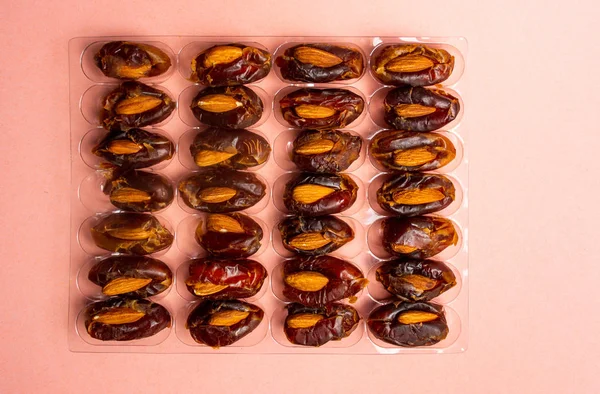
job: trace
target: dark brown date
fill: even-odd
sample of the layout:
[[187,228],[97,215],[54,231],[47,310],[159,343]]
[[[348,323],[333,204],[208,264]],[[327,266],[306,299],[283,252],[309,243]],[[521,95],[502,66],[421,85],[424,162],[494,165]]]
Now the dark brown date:
[[95,226],[91,228],[91,235],[96,245],[101,248],[112,252],[145,255],[157,252],[167,248],[172,244],[174,238],[170,231],[161,224],[157,218],[149,214],[137,213],[113,213],[102,218]]
[[304,305],[313,306],[322,306],[332,302],[348,298],[353,303],[356,299],[355,294],[361,291],[368,283],[359,269],[349,262],[330,256],[319,256],[315,257],[300,257],[287,260],[283,263],[283,276],[284,284],[283,295],[293,302],[298,302]]
[[241,44],[232,43],[224,45],[217,45],[209,48],[199,54],[192,60],[191,65],[192,73],[190,79],[195,82],[199,82],[207,86],[230,86],[247,84],[256,82],[267,76],[271,68],[271,54],[258,48]]
[[281,99],[279,103],[281,112],[283,119],[293,126],[304,129],[330,129],[343,128],[351,123],[360,116],[364,108],[364,101],[361,96],[345,89],[325,89],[303,88],[294,91],[288,94]]
[[157,47],[145,44],[122,41],[113,41],[103,45],[94,58],[95,63],[105,76],[114,78],[127,79],[137,79],[147,77],[154,77],[165,73],[171,67],[171,61],[168,55]]
[[452,181],[443,175],[435,174],[413,173],[403,173],[387,176],[383,184],[377,192],[377,201],[382,209],[400,216],[415,216],[439,211],[449,206],[455,200],[455,189]]
[[348,175],[342,174],[330,174],[300,173],[293,178],[287,183],[284,191],[283,200],[286,208],[290,211],[299,215],[312,216],[318,216],[339,213],[349,208],[355,201],[357,197],[358,185]]
[[161,293],[169,288],[172,283],[172,273],[168,266],[162,261],[148,257],[121,255],[116,255],[103,259],[94,265],[89,272],[88,279],[93,283],[102,287],[102,293],[108,296],[124,295],[142,297],[150,297]]
[[206,300],[199,303],[188,317],[186,327],[195,341],[215,348],[231,345],[249,334],[260,325],[264,316],[264,311],[256,305],[236,300]]
[[402,171],[428,171],[440,168],[451,162],[456,157],[456,150],[452,142],[443,135],[435,133],[402,131],[392,130],[386,130],[376,134],[371,141],[369,149],[370,153],[379,169],[385,171],[389,170]]
[[161,305],[144,299],[115,297],[103,301],[95,302],[87,306],[83,312],[84,316],[84,324],[89,335],[93,338],[104,341],[127,341],[140,339],[152,336],[164,329],[171,326],[171,316],[168,310]]
[[240,129],[247,128],[259,121],[263,112],[263,103],[259,96],[250,88],[243,86],[236,86],[232,87],[211,87],[201,90],[194,98],[190,106],[194,116],[202,123],[211,126]]
[[112,174],[103,187],[103,192],[108,195],[111,203],[121,210],[137,212],[154,212],[165,208],[173,202],[174,194],[173,186],[170,181],[165,177],[159,174],[138,170],[131,170],[123,172],[111,172]]
[[384,119],[388,124],[396,129],[401,130],[421,132],[433,131],[442,127],[454,120],[460,111],[459,99],[440,89],[429,89],[421,87],[397,87],[387,93],[384,102],[384,108],[385,112]]
[[351,306],[339,303],[333,303],[320,307],[308,307],[298,303],[292,303],[287,306],[288,315],[284,324],[284,331],[287,338],[291,343],[299,345],[316,347],[321,346],[332,340],[338,341],[349,336],[356,328],[360,320],[358,312]]
[[322,83],[352,79],[358,78],[362,75],[364,68],[364,63],[362,54],[357,49],[323,43],[313,43],[311,44],[301,44],[288,48],[284,53],[276,59],[276,64],[280,69],[282,77],[287,80],[297,82],[303,82]]
[[102,109],[100,115],[100,120],[103,127],[108,130],[118,129],[125,130],[130,128],[147,126],[162,122],[172,113],[176,106],[176,102],[164,92],[160,90],[136,81],[126,81],[104,98]]
[[190,151],[196,165],[202,168],[211,167],[224,167],[236,169],[244,169],[260,165],[266,162],[271,151],[271,147],[267,140],[260,135],[244,129],[231,129],[211,127],[198,133],[190,147]]
[[375,77],[385,84],[400,86],[404,85],[419,86],[435,85],[444,81],[451,75],[454,67],[454,57],[445,50],[432,48],[422,45],[390,45],[385,47],[377,56],[374,60],[371,67]]
[[449,246],[457,244],[458,240],[458,235],[454,226],[451,221],[442,217],[432,216],[407,217],[409,218],[393,217],[387,218],[382,221],[383,238],[382,240],[384,248],[391,254],[404,257],[419,259],[424,259],[437,255]]
[[346,170],[359,157],[362,145],[362,138],[349,133],[336,130],[327,131],[321,130],[304,130],[298,135],[293,144],[293,149],[291,154],[291,158],[298,168],[303,171],[325,173],[334,173]]
[[213,260],[205,258],[190,260],[189,275],[185,283],[189,292],[194,295],[204,299],[223,299],[246,298],[254,296],[260,291],[267,276],[266,269],[259,263],[255,261],[246,259],[230,260]]
[[192,208],[203,212],[224,213],[242,210],[253,206],[265,196],[267,186],[253,173],[222,169],[216,169],[193,174],[182,180],[179,184],[179,190],[184,203]]
[[196,241],[212,256],[218,258],[242,258],[251,256],[260,249],[263,236],[263,231],[260,225],[250,217],[246,215],[238,213],[220,214],[209,214],[205,223],[200,223],[197,227],[195,234]]
[[441,262],[430,260],[412,260],[398,259],[383,263],[376,271],[376,280],[380,282],[385,288],[388,291],[401,300],[410,301],[428,301],[436,297],[450,289],[456,285],[456,277],[450,268],[445,264]]
[[281,234],[283,244],[285,248],[293,252],[306,255],[320,255],[332,252],[354,239],[354,231],[345,221],[334,216],[307,217],[300,216],[286,218],[279,223],[278,228]]
[[367,325],[371,333],[378,339],[391,344],[404,347],[431,346],[446,338],[449,332],[442,305],[425,302],[402,302],[398,301],[379,307],[372,311],[367,321]]

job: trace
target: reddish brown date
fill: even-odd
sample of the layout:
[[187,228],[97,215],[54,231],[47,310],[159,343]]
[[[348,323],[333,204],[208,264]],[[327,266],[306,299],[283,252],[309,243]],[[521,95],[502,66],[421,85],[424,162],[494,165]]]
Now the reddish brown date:
[[385,171],[391,170],[396,171],[428,171],[440,168],[451,162],[456,157],[456,149],[451,141],[443,135],[435,133],[402,131],[392,130],[386,130],[376,134],[371,141],[369,151],[377,166],[380,170]]
[[400,86],[404,85],[419,86],[435,85],[444,81],[451,75],[454,67],[454,57],[445,50],[441,49],[437,49],[422,45],[414,45],[391,45],[384,47],[374,60],[371,67],[375,77],[385,84]]
[[251,126],[260,120],[263,112],[263,103],[259,96],[250,88],[243,86],[235,86],[233,87],[211,87],[201,90],[193,99],[190,107],[197,120],[204,124],[211,126],[240,129],[243,129]]
[[93,266],[88,275],[88,279],[93,283],[102,287],[102,293],[108,296],[124,295],[142,297],[149,297],[157,295],[168,289],[172,283],[172,273],[168,266],[162,261],[148,257],[121,255],[115,255],[101,260]]
[[207,86],[230,86],[246,84],[256,82],[267,76],[271,68],[271,57],[270,53],[258,48],[241,44],[232,43],[225,45],[217,45],[209,48],[199,54],[192,60],[191,65],[192,73],[190,79],[195,82],[199,82]]
[[383,238],[382,240],[384,248],[391,254],[404,257],[419,259],[424,259],[437,255],[449,246],[457,244],[458,240],[458,235],[454,226],[451,221],[442,217],[432,216],[407,217],[409,218],[393,217],[387,218],[382,221]]
[[220,214],[209,214],[205,223],[200,223],[195,232],[195,237],[198,243],[213,257],[226,259],[231,258],[242,258],[251,256],[260,249],[263,236],[263,231],[260,225],[250,217],[246,215],[238,213]]
[[333,303],[320,307],[308,307],[298,303],[292,303],[287,306],[288,315],[284,324],[284,331],[287,338],[291,343],[299,345],[316,347],[321,346],[332,340],[337,341],[341,340],[349,336],[356,328],[360,320],[358,312],[351,306],[339,303]]
[[233,300],[205,300],[198,304],[188,317],[186,327],[189,330],[192,337],[198,343],[207,345],[214,348],[231,345],[249,334],[260,325],[264,316],[264,311],[255,305],[241,301]]
[[246,298],[254,296],[260,291],[267,276],[266,269],[259,263],[255,261],[246,259],[230,260],[215,260],[204,258],[191,260],[189,268],[189,275],[185,283],[189,292],[198,297],[205,299],[223,299]]
[[325,173],[334,173],[346,170],[359,157],[362,145],[362,138],[349,133],[336,130],[327,131],[319,130],[304,130],[298,135],[293,144],[293,149],[291,154],[291,158],[298,168],[303,171]]
[[159,174],[138,170],[131,170],[123,172],[112,172],[112,174],[103,187],[103,192],[108,195],[111,203],[121,210],[137,212],[154,212],[165,208],[173,202],[174,194],[174,190],[170,181],[165,177]]
[[318,256],[316,257],[300,257],[286,260],[283,265],[283,276],[284,284],[283,295],[293,302],[298,302],[304,305],[313,306],[320,306],[347,298],[353,303],[356,299],[355,295],[363,289],[368,283],[359,269],[349,262],[330,256]]
[[168,55],[157,47],[146,44],[121,41],[113,41],[103,45],[94,58],[95,63],[105,76],[114,78],[127,79],[137,79],[147,77],[154,77],[165,73],[171,67],[171,61]]
[[166,119],[172,113],[176,106],[176,102],[163,91],[141,83],[133,81],[126,81],[104,98],[102,109],[100,115],[100,120],[103,127],[108,130],[118,129],[125,130],[130,128],[147,126],[159,123]]
[[278,228],[281,234],[283,244],[285,248],[293,252],[306,255],[320,255],[332,252],[354,239],[354,231],[345,221],[334,216],[329,216],[309,217],[299,216],[286,218],[279,223]]
[[226,213],[242,210],[253,206],[265,196],[267,186],[253,173],[222,169],[216,169],[193,174],[182,180],[179,184],[179,191],[185,204],[192,208],[203,212]]
[[436,297],[450,289],[456,285],[456,277],[450,268],[445,264],[441,262],[430,260],[414,260],[398,259],[383,263],[376,271],[376,280],[382,284],[384,288],[396,297],[402,300],[409,301],[428,301]]
[[300,173],[293,178],[287,183],[284,191],[283,200],[286,208],[295,214],[309,216],[318,216],[339,213],[349,208],[356,201],[358,189],[358,185],[348,175],[342,174],[328,174]]
[[441,305],[425,302],[402,302],[398,301],[379,307],[372,311],[367,321],[367,325],[371,333],[378,339],[391,344],[404,347],[431,346],[446,338],[449,331],[443,309]]
[[280,100],[279,104],[282,116],[284,120],[294,127],[305,129],[330,129],[343,128],[351,123],[360,116],[364,108],[364,101],[361,96],[345,89],[326,89],[302,88],[289,93]]
[[161,305],[144,299],[115,297],[102,301],[96,302],[87,306],[83,312],[87,332],[93,338],[104,341],[127,341],[140,339],[152,336],[164,329],[171,326],[171,316],[168,310]]
[[440,89],[429,89],[421,87],[399,87],[390,91],[386,96],[384,102],[384,108],[385,112],[384,119],[388,124],[396,129],[401,130],[421,132],[433,131],[442,127],[454,120],[460,111],[459,99]]

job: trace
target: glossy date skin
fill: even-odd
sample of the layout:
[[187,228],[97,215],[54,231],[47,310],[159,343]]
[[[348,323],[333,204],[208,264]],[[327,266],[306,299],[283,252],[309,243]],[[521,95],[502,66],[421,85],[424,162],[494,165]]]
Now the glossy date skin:
[[260,249],[263,236],[263,231],[260,225],[249,216],[239,213],[230,213],[228,214],[210,214],[207,219],[207,223],[200,223],[195,232],[196,241],[213,257],[226,259],[250,257]]
[[102,72],[105,76],[114,78],[127,79],[137,79],[147,77],[154,77],[165,73],[171,67],[171,61],[168,55],[157,47],[146,44],[123,41],[113,41],[103,45],[94,57],[95,64]]
[[343,174],[329,174],[307,173],[300,173],[290,180],[286,185],[284,192],[283,199],[285,207],[291,212],[299,215],[310,216],[318,216],[339,213],[351,207],[357,199],[358,186],[350,176]]
[[243,86],[234,86],[230,87],[211,87],[201,90],[193,99],[190,107],[195,118],[202,123],[206,125],[220,127],[239,129],[243,129],[251,126],[260,120],[263,113],[264,105],[260,97],[250,88]]
[[174,198],[174,190],[170,181],[165,177],[159,174],[138,170],[132,170],[123,172],[118,171],[114,172],[106,182],[103,188],[103,192],[108,195],[111,203],[116,207],[124,211],[139,212],[153,212],[161,210],[170,205]]
[[352,163],[359,158],[362,145],[362,138],[349,133],[337,130],[323,131],[325,130],[303,130],[294,141],[291,156],[292,160],[300,170],[309,172],[330,173],[334,173],[343,171],[349,168]]
[[386,251],[397,256],[418,259],[424,259],[437,255],[450,246],[458,244],[458,235],[454,226],[451,221],[442,217],[434,216],[417,216],[404,218],[398,217],[392,217],[384,219],[381,224],[383,235],[382,243]]
[[354,231],[345,221],[334,216],[323,216],[315,217],[295,216],[286,218],[279,223],[278,228],[281,234],[283,244],[285,248],[293,252],[306,255],[321,255],[335,251],[347,243],[354,239]]

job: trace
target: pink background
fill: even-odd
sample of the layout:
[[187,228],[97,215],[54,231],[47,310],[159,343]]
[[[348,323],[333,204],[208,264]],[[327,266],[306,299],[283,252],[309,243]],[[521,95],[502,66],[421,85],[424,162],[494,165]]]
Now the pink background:
[[[600,279],[596,246],[600,184],[598,150],[600,139],[597,124],[599,73],[597,6],[591,1],[547,2],[505,0],[496,4],[477,0],[457,2],[341,1],[291,3],[286,1],[195,1],[190,3],[99,1],[86,3],[74,0],[61,2],[3,1],[1,22],[0,109],[1,222],[0,253],[0,393],[52,392],[191,392],[315,392],[348,393],[355,392],[598,393],[600,307],[596,290]],[[462,84],[468,84],[464,125],[470,129],[470,298],[469,351],[461,354],[433,356],[306,356],[86,354],[68,352],[67,341],[69,218],[69,141],[67,43],[71,37],[126,34],[237,35],[465,35],[470,43],[466,73]]]

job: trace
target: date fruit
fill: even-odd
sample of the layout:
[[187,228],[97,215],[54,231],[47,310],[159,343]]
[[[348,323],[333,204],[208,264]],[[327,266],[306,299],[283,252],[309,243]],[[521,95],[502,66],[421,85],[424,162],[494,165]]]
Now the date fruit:
[[360,116],[364,108],[364,101],[361,96],[349,90],[343,89],[329,89],[301,88],[290,93],[283,97],[279,103],[280,108],[283,119],[293,126],[304,129],[330,129],[343,128],[351,123]]
[[127,79],[137,79],[147,77],[154,77],[165,73],[171,67],[171,61],[168,55],[160,49],[152,45],[122,41],[115,41],[104,44],[96,54],[94,58],[95,63],[105,76],[114,78]]
[[333,174],[299,173],[287,183],[284,192],[283,199],[285,206],[289,211],[299,215],[310,216],[318,216],[339,213],[349,208],[356,201],[358,189],[358,186],[352,178],[344,174]]
[[304,130],[298,135],[293,144],[293,149],[291,154],[291,158],[298,168],[303,171],[325,173],[334,173],[346,170],[359,157],[362,145],[362,141],[361,137],[337,130],[326,131],[322,130]]
[[299,345],[316,347],[321,346],[332,340],[338,341],[349,336],[356,328],[360,320],[358,312],[351,306],[339,303],[333,303],[320,307],[308,307],[298,303],[292,303],[287,306],[288,315],[284,324],[284,331],[287,338],[291,343]]
[[118,208],[125,211],[142,212],[154,212],[165,208],[173,202],[174,195],[174,191],[170,181],[165,177],[159,174],[138,170],[130,170],[123,172],[111,172],[112,174],[103,187],[103,192],[108,195],[111,203]]
[[449,331],[444,313],[443,306],[426,302],[402,302],[398,301],[379,307],[372,311],[367,321],[367,325],[371,333],[378,339],[391,344],[404,347],[431,346],[446,338]]
[[260,325],[264,316],[264,311],[256,305],[236,300],[204,300],[198,304],[188,317],[186,327],[195,341],[215,348],[231,345],[249,334]]
[[192,60],[191,65],[192,73],[189,79],[195,82],[199,82],[207,86],[230,86],[247,84],[256,82],[267,76],[271,68],[271,54],[264,50],[254,47],[241,44],[232,43],[230,44],[213,46],[205,50],[199,54]]
[[438,254],[448,247],[458,243],[458,235],[452,221],[439,216],[418,216],[409,218],[393,217],[387,218],[382,221],[383,238],[382,241],[385,250],[394,255],[411,258],[420,259],[428,258]]
[[264,105],[260,97],[250,88],[243,86],[234,86],[232,87],[211,87],[201,90],[193,99],[190,107],[195,118],[202,123],[211,126],[239,129],[243,129],[249,127],[259,121],[263,112]]
[[250,217],[246,215],[238,213],[234,213],[224,214],[216,213],[214,214],[209,214],[205,223],[200,223],[197,227],[195,234],[196,241],[213,257],[226,259],[231,258],[242,258],[251,256],[260,249],[263,236],[263,231],[260,225]]
[[306,217],[298,216],[296,217],[288,217],[284,219],[279,223],[278,228],[281,234],[283,244],[285,248],[293,252],[306,255],[320,255],[332,252],[354,239],[354,231],[345,221],[334,216]]

